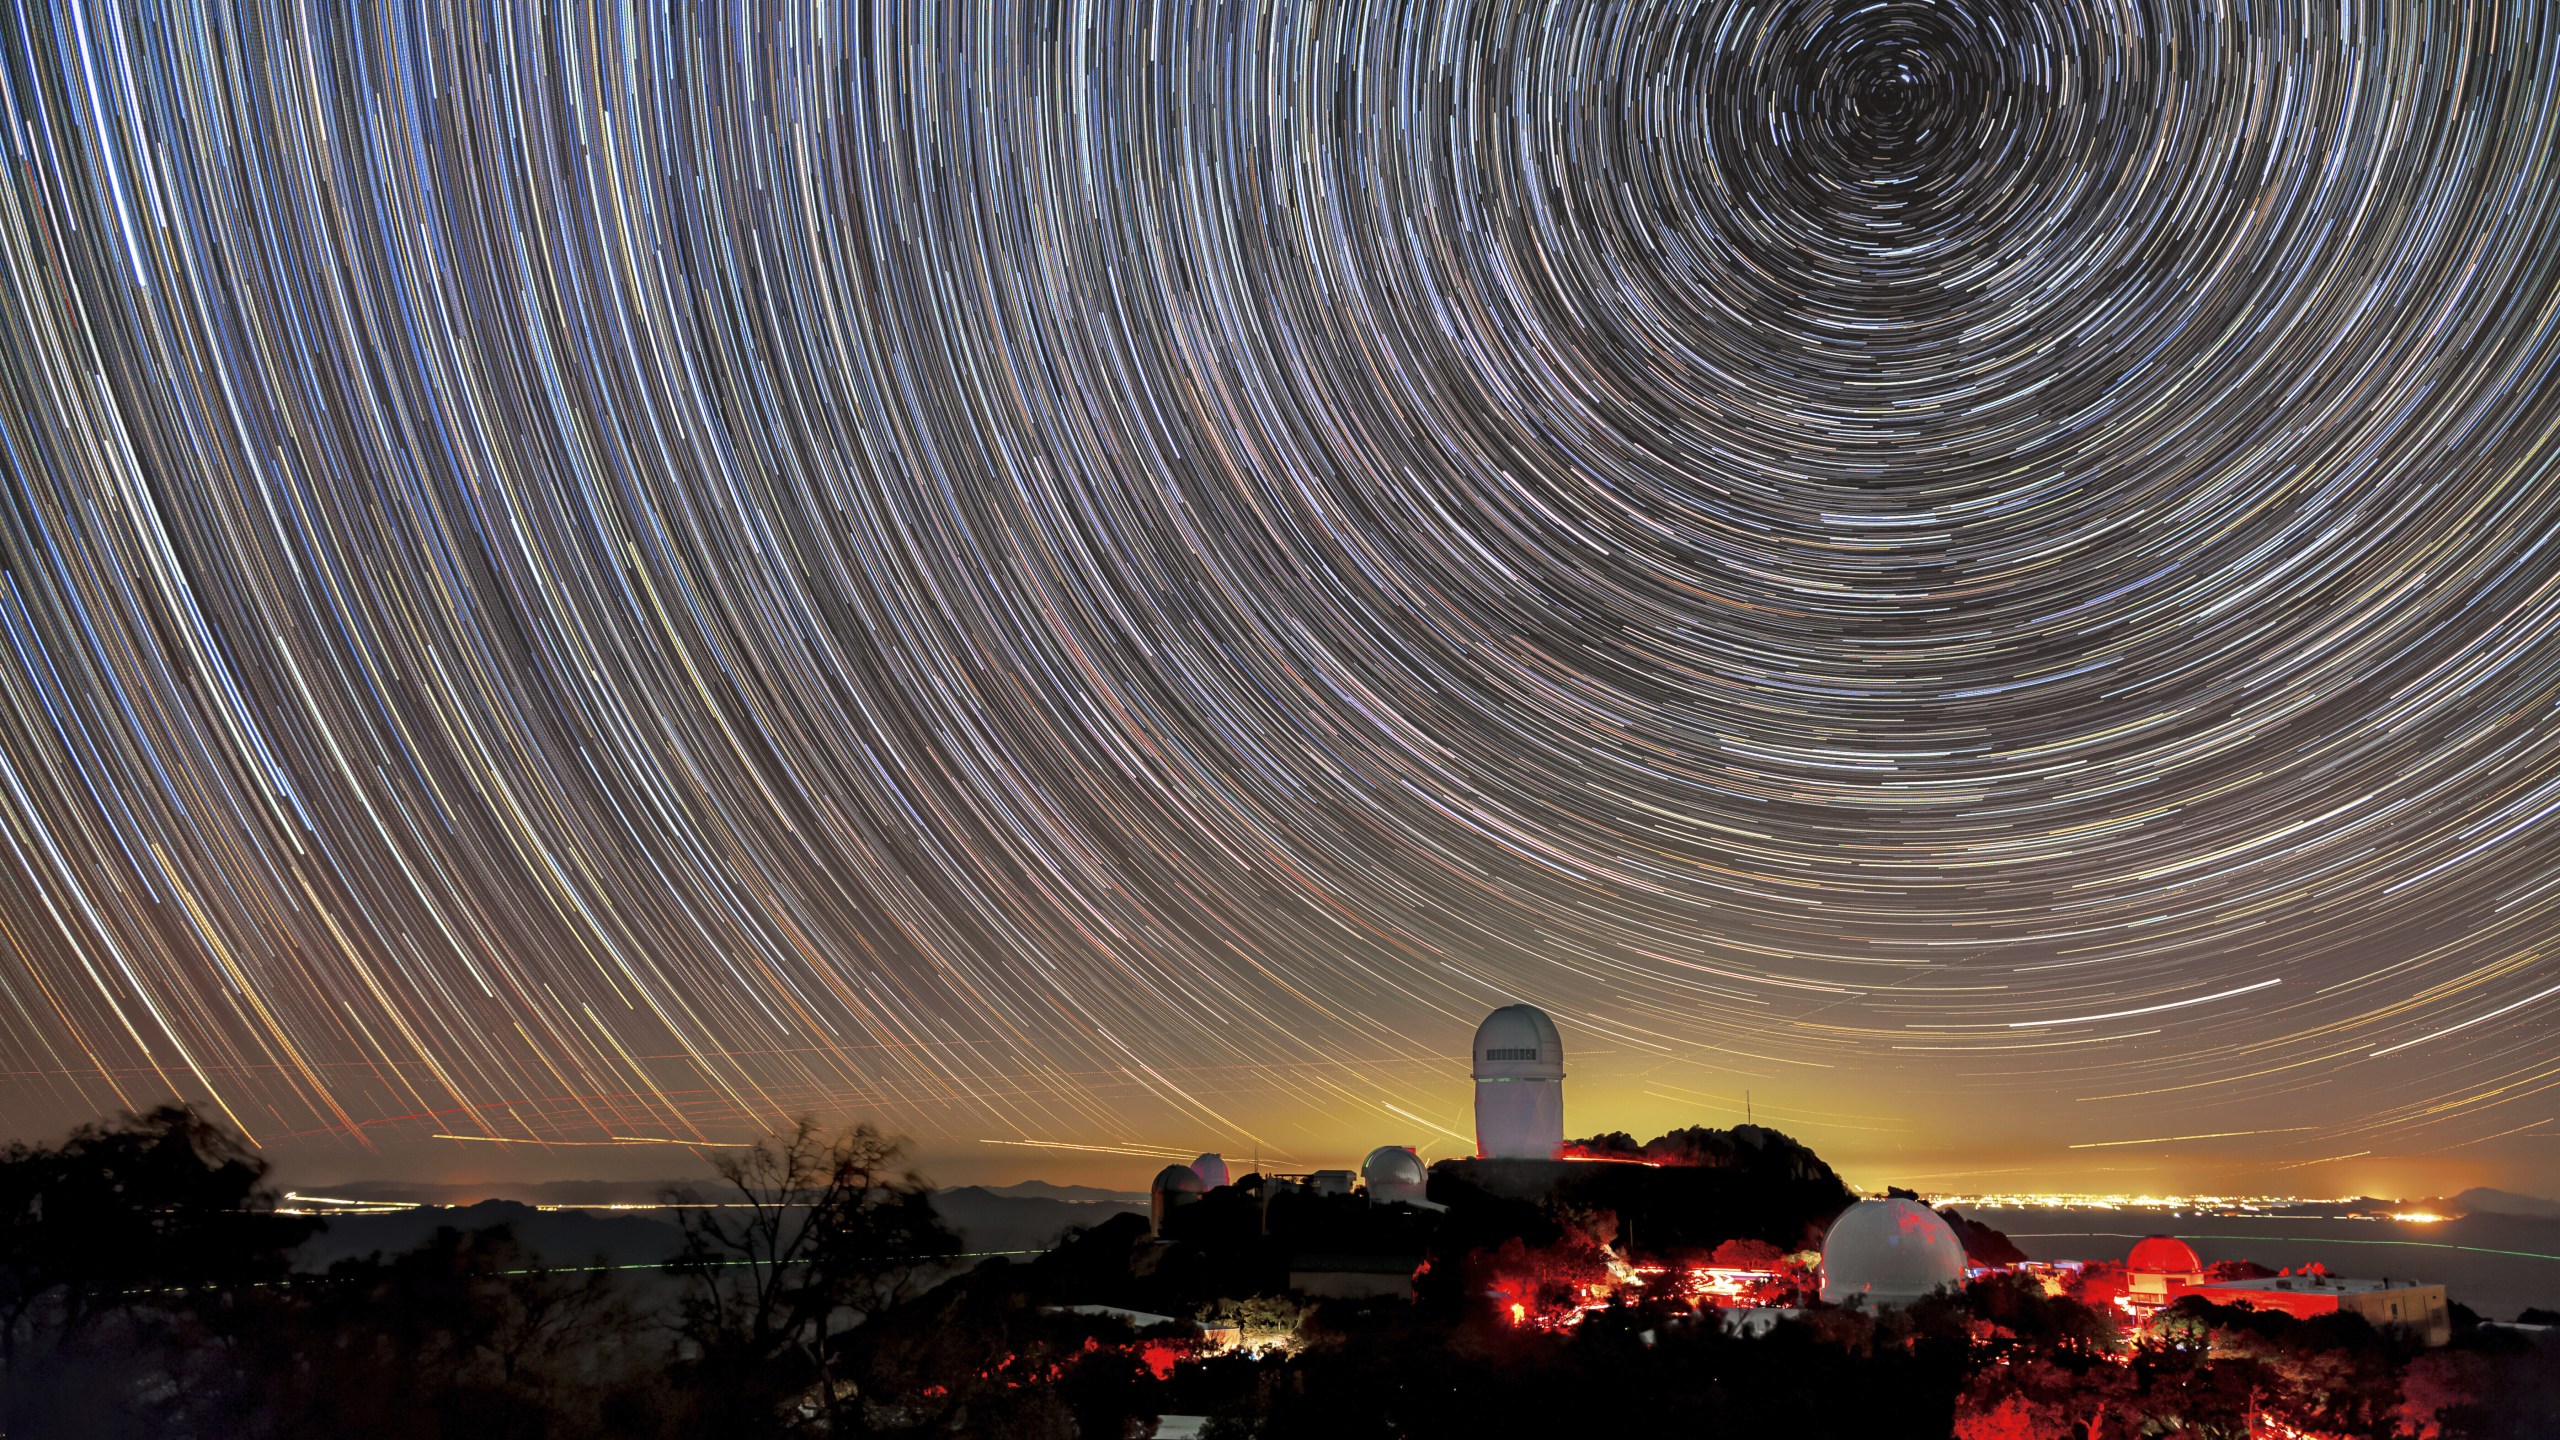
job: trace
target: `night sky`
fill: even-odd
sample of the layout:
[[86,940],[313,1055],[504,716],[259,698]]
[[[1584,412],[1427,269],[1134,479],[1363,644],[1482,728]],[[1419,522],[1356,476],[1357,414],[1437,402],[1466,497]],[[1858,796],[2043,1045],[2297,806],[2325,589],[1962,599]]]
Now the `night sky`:
[[1763,1119],[1807,1139],[1861,1184],[2421,1194],[2474,1182],[2560,1188],[2560,15],[2547,2],[1932,0],[1498,4],[1339,0],[756,5],[59,3],[0,18],[0,464],[0,1130],[31,1136],[174,1092],[215,1108],[303,1173],[691,1171],[666,1141],[737,1141],[802,1108],[906,1131],[938,1175],[1119,1178],[1204,1149],[1323,1166],[1386,1142],[1464,1149],[1467,1034],[1496,1003],[1548,1007],[1569,1046],[1568,1133]]

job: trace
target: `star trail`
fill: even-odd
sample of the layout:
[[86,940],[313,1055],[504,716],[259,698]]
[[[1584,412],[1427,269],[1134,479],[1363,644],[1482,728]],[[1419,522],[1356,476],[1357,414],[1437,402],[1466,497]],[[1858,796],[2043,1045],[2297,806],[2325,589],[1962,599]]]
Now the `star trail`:
[[1544,1005],[1573,1037],[1572,1133],[1765,1115],[1851,1161],[2176,1154],[2202,1175],[2381,1156],[2560,1184],[2560,15],[2544,4],[2095,0],[1438,3],[1422,0],[447,6],[59,2],[0,17],[0,465],[0,1121],[24,1132],[178,1092],[275,1145],[513,1151],[464,1141],[729,1142],[810,1106],[1000,1157],[1336,1153],[1464,1133],[1463,1038],[1491,1004]]

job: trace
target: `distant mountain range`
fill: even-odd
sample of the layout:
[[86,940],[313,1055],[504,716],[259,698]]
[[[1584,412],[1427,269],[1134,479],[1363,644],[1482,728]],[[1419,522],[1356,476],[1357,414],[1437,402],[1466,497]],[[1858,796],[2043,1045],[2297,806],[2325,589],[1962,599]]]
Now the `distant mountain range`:
[[[669,1192],[691,1190],[707,1193],[720,1188],[717,1179],[701,1177],[691,1180],[646,1180],[624,1181],[578,1180],[461,1184],[404,1181],[358,1180],[296,1187],[297,1194],[382,1202],[415,1202],[443,1206],[466,1206],[497,1198],[533,1205],[593,1206],[658,1204]],[[1031,1180],[1000,1186],[959,1187],[1001,1197],[1119,1205],[1143,1210],[1149,1202],[1146,1193]]]
[[[655,1209],[615,1212],[607,1206],[655,1206],[675,1182],[556,1181],[484,1186],[382,1181],[348,1181],[302,1188],[299,1193],[340,1199],[421,1203],[421,1208],[390,1214],[340,1216],[304,1247],[302,1261],[311,1268],[371,1252],[398,1253],[424,1242],[439,1225],[470,1229],[510,1223],[527,1246],[550,1263],[649,1265],[672,1256],[681,1243],[673,1212]],[[1097,1226],[1122,1213],[1145,1213],[1143,1194],[1035,1180],[1000,1186],[961,1186],[936,1191],[934,1206],[972,1253],[1023,1252],[1049,1248],[1070,1228]],[[2482,1187],[2424,1201],[2354,1201],[2353,1211],[2425,1210],[2447,1215],[2500,1217],[2520,1222],[2560,1222],[2560,1201]]]
[[[324,1231],[303,1246],[298,1259],[305,1268],[320,1269],[337,1260],[373,1253],[396,1254],[424,1243],[437,1228],[483,1229],[507,1223],[526,1246],[550,1264],[655,1265],[675,1255],[682,1242],[673,1211],[655,1210],[617,1212],[604,1207],[656,1204],[672,1186],[662,1182],[538,1182],[495,1187],[375,1181],[351,1181],[297,1190],[298,1194],[346,1200],[417,1202],[417,1208],[389,1213],[334,1215]],[[1088,1187],[1056,1186],[1037,1181],[997,1188],[959,1187],[935,1191],[934,1207],[972,1253],[1046,1250],[1070,1227],[1092,1227],[1123,1213],[1145,1213],[1145,1199]]]
[[511,1225],[518,1240],[545,1264],[561,1266],[600,1264],[640,1267],[657,1266],[675,1257],[682,1247],[681,1233],[672,1221],[659,1215],[599,1213],[581,1210],[547,1211],[513,1201],[492,1199],[465,1206],[427,1206],[396,1212],[337,1216],[297,1250],[296,1263],[300,1269],[318,1271],[337,1261],[373,1254],[396,1255],[422,1246],[441,1226],[470,1231]]
[[293,1187],[292,1193],[302,1196],[389,1203],[414,1203],[443,1207],[471,1206],[490,1200],[509,1201],[524,1205],[571,1206],[653,1205],[672,1191],[689,1190],[709,1192],[719,1183],[707,1177],[688,1181],[659,1180],[621,1181],[579,1180],[461,1184],[404,1181],[358,1180]]
[[[1144,1199],[1132,1203],[1105,1191],[1088,1191],[1083,1187],[1052,1187],[1033,1182],[1037,1189],[1016,1185],[998,1189],[963,1187],[935,1191],[933,1204],[945,1223],[961,1233],[972,1251],[1021,1251],[1047,1249],[1070,1227],[1090,1228],[1121,1214],[1146,1212]],[[1065,1190],[1114,1197],[1100,1200],[1062,1199],[1042,1192]]]
[[1146,1192],[1118,1191],[1079,1185],[1057,1185],[1037,1179],[1003,1186],[972,1187],[993,1195],[1056,1200],[1073,1202],[1114,1204],[1144,1210],[1150,1202]]
[[2416,1203],[2420,1208],[2438,1213],[2462,1215],[2486,1214],[2535,1219],[2560,1219],[2560,1201],[2482,1187],[2473,1187],[2450,1197],[2435,1198]]

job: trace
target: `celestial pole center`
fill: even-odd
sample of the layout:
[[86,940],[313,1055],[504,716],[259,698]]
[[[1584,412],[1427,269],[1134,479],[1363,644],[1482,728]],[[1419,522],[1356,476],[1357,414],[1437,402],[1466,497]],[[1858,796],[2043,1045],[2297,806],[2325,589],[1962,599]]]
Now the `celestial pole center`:
[[2157,1154],[2197,1183],[2385,1184],[2332,1161],[2553,1177],[2560,693],[2560,36],[2547,6],[2113,0],[1215,3],[223,6],[71,3],[0,20],[10,174],[0,189],[0,768],[0,1112],[25,1129],[178,1092],[274,1145],[726,1140],[800,1109],[875,1116],[928,1142],[1332,1156],[1464,1129],[1463,1037],[1493,1005],[1535,1002],[1573,1034],[1577,1133],[1716,1119],[1744,1090],[1831,1155],[1954,1172],[1995,1151],[2213,1134]]

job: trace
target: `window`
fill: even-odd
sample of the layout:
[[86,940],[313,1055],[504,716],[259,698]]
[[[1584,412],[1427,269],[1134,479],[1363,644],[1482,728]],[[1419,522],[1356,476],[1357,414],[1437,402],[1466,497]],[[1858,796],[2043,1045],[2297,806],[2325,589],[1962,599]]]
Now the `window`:
[[1523,1048],[1488,1048],[1483,1053],[1483,1058],[1489,1061],[1536,1061],[1539,1057],[1539,1050],[1536,1046]]

